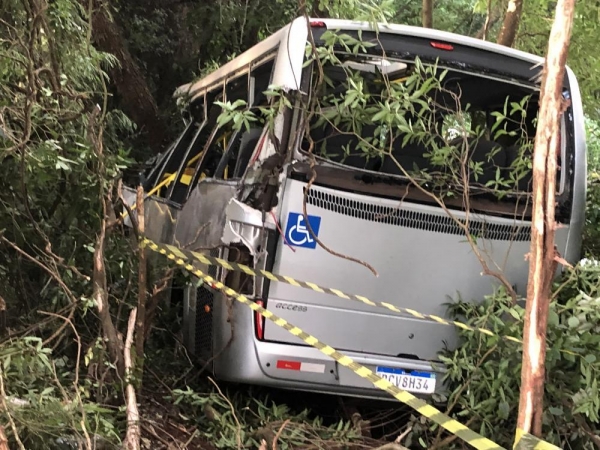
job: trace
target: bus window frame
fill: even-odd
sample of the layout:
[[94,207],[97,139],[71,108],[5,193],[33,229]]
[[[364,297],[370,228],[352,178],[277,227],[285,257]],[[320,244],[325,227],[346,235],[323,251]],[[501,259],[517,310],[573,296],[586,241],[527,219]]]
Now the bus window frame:
[[166,197],[171,200],[173,195],[174,190],[177,185],[177,180],[180,180],[185,169],[187,162],[188,157],[201,133],[204,129],[208,122],[208,118],[205,113],[203,121],[199,124],[198,128],[180,162],[176,175],[174,179],[170,184],[169,188],[167,192]]
[[[256,88],[257,84],[262,85],[262,83],[257,83],[255,74],[257,70],[270,64],[267,87],[271,84],[276,70],[278,49],[262,56],[248,64],[248,69],[240,72],[238,76],[234,77],[229,76],[223,79],[222,87],[226,93],[228,85],[236,81],[245,76],[247,77],[247,108],[251,109],[257,106],[255,103],[261,92],[256,92]],[[244,133],[250,131],[243,128],[233,132],[214,173],[208,178],[213,179],[224,180],[224,172],[231,162],[231,153],[234,145],[241,143]],[[234,178],[236,164],[234,164],[234,171],[227,180],[234,180],[240,182],[244,179],[248,170],[249,164],[239,172],[239,175]],[[240,156],[238,148],[238,154],[235,163]],[[226,94],[223,101],[228,101]],[[266,125],[262,125],[263,132]],[[208,153],[209,149],[204,153]],[[212,140],[215,140],[213,135]]]
[[[489,74],[483,74],[475,70],[470,71],[449,66],[440,61],[437,66],[440,70],[447,70],[496,81],[528,89],[540,95],[540,86],[520,80],[509,80],[499,75]],[[317,161],[330,167],[352,171],[358,174],[386,177],[403,181],[409,181],[405,176],[394,174],[386,174],[365,169],[361,169],[345,165],[328,159],[319,155],[313,154]],[[312,85],[315,74],[314,68],[315,62],[313,61],[305,67],[308,78],[303,71],[301,83],[306,89],[305,98],[302,102],[305,106],[310,104],[315,94]],[[567,122],[564,113],[560,116],[560,155],[564,165],[567,160],[568,144]],[[568,167],[562,167],[558,173],[556,195],[558,200],[567,194],[566,189],[569,180],[567,176],[569,172]],[[297,157],[305,158],[309,157],[309,152],[300,147],[306,131],[304,125],[293,149]],[[388,55],[381,54],[393,62],[403,62],[409,64],[414,64],[414,59],[406,58],[399,58]],[[522,196],[531,196],[532,192],[515,192],[510,195],[517,204]],[[346,51],[336,50],[337,54],[348,56],[356,56]],[[566,79],[565,92],[570,95],[570,88]],[[422,61],[423,66],[433,66],[432,62]],[[477,192],[477,186],[470,188]],[[305,55],[304,62],[308,61]],[[364,54],[368,56],[372,54],[368,53]]]

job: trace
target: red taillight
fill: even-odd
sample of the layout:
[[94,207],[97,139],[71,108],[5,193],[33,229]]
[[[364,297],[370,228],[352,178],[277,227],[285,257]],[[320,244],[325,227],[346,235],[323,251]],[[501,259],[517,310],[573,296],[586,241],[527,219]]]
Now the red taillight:
[[276,368],[278,369],[293,370],[300,371],[301,369],[301,364],[303,364],[299,361],[294,361],[278,360],[276,364]]
[[[262,340],[264,337],[264,319],[259,312],[255,312],[256,332],[258,339]],[[261,300],[257,300],[256,303],[257,304],[262,307],[264,306],[264,302]]]
[[310,21],[310,26],[314,28],[326,28],[326,25],[324,21]]
[[430,42],[431,46],[437,49],[445,50],[447,51],[451,51],[454,49],[452,45],[444,43],[436,42],[432,42],[434,41]]

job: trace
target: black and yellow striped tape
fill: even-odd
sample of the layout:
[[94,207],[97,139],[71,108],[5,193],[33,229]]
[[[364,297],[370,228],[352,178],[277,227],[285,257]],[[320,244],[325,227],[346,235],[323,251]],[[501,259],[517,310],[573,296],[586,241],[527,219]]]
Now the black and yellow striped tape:
[[311,282],[297,280],[291,277],[272,273],[265,270],[256,270],[246,265],[228,261],[192,251],[184,250],[172,245],[158,244],[144,237],[141,245],[146,245],[153,250],[166,255],[171,254],[183,259],[195,260],[206,265],[219,266],[231,271],[240,271],[252,276],[264,277],[270,280],[284,283],[312,290],[316,292],[330,294],[343,299],[357,301],[373,307],[380,307],[397,313],[406,314],[420,319],[432,321],[450,326],[455,326],[464,330],[482,333],[489,336],[495,336],[501,339],[521,344],[521,340],[515,337],[498,335],[487,328],[475,327],[456,321],[448,320],[435,315],[424,314],[409,308],[398,307],[388,302],[373,301],[366,297],[359,295],[346,293],[338,289],[324,287]]
[[517,429],[515,442],[513,448],[515,450],[556,450],[560,448],[548,442],[542,440],[528,433],[524,433],[523,430]]
[[175,252],[167,251],[163,246],[159,246],[146,240],[145,244],[151,249],[165,255],[176,263],[203,280],[207,283],[243,304],[270,321],[283,328],[309,345],[351,370],[359,376],[368,380],[376,387],[388,393],[401,402],[413,408],[420,414],[428,418],[453,434],[457,436],[478,450],[503,450],[504,448],[487,439],[418,398],[409,393],[398,388],[387,380],[378,376],[371,370],[357,363],[349,357],[338,351],[268,310],[262,307],[242,294],[228,287],[199,269],[179,249]]
[[[219,265],[230,270],[240,270],[251,275],[260,275],[249,267],[200,254],[193,252],[188,252],[173,246],[163,244],[159,245],[148,239],[144,239],[140,246],[148,246],[151,250],[162,254],[209,284],[248,307],[255,312],[279,326],[349,369],[359,376],[368,380],[376,387],[386,392],[396,399],[405,404],[478,450],[505,450],[504,448],[477,433],[420,399],[409,393],[398,388],[387,380],[380,377],[368,368],[357,363],[349,357],[259,305],[242,294],[230,288],[199,269],[194,263],[198,262],[211,265]],[[517,429],[514,448],[518,450],[523,449],[548,450],[560,450],[560,448]],[[280,282],[280,278],[293,285],[303,286],[303,282],[313,289],[312,284],[273,274],[262,270],[261,275]],[[331,292],[335,295],[342,294],[342,298],[350,298],[358,296],[351,296],[340,291],[313,285],[318,288],[318,292]]]

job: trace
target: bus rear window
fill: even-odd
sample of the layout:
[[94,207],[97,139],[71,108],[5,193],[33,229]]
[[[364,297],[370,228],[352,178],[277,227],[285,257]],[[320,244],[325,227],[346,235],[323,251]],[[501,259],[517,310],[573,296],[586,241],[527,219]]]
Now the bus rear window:
[[456,196],[465,194],[512,202],[530,193],[532,183],[531,162],[538,110],[539,94],[532,84],[495,78],[491,75],[421,64],[417,61],[403,61],[369,55],[362,56],[337,54],[337,60],[322,65],[322,70],[314,70],[312,76],[310,133],[304,139],[302,149],[313,154],[318,162],[405,180],[442,195]]

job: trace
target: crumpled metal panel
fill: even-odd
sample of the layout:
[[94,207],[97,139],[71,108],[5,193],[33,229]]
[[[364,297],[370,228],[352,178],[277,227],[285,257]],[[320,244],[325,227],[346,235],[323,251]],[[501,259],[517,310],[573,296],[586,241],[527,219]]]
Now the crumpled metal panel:
[[202,180],[192,192],[189,198],[178,215],[175,233],[175,245],[191,249],[206,249],[223,245],[222,238],[226,222],[226,211],[228,203],[238,195],[239,183],[220,180]]
[[159,197],[152,196],[144,202],[145,211],[145,233],[147,237],[158,242],[171,243],[175,243],[175,237],[177,222],[181,212],[176,206],[170,204],[163,199]]
[[[145,230],[144,234],[150,239],[157,242],[172,244],[174,243],[175,231],[177,219],[180,212],[178,208],[160,197],[154,196],[145,197],[144,204]],[[135,209],[136,201],[136,190],[129,187],[123,187],[123,198],[132,210],[133,216],[137,219],[137,210]],[[131,218],[127,215],[124,220],[125,226],[132,227]]]

